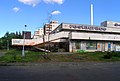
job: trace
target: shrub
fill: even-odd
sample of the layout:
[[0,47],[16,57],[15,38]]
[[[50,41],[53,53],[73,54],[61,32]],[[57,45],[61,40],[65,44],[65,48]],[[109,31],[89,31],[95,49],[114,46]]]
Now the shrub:
[[107,59],[111,59],[112,58],[112,54],[109,52],[106,53],[108,54],[105,54],[103,58]]

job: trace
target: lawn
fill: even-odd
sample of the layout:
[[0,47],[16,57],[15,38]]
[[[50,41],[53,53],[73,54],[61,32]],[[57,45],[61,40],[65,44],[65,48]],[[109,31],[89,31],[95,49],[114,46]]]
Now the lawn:
[[25,51],[25,57],[22,57],[22,52],[17,50],[9,50],[11,51],[6,51],[5,56],[0,57],[0,63],[9,63],[24,62],[84,62],[88,61],[103,62],[116,61],[120,61],[120,53],[118,52],[113,52],[107,53],[109,52],[87,52],[81,53],[65,54],[61,54],[47,53],[47,54],[43,52],[37,52],[29,51]]

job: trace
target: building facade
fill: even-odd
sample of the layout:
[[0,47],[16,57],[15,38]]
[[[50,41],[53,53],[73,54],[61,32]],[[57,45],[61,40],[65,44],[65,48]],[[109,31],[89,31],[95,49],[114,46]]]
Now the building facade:
[[[64,23],[62,23],[49,32],[49,34],[47,34],[42,37],[36,39],[26,40],[25,44],[27,45],[34,46],[40,46],[38,47],[43,48],[44,45],[47,49],[48,46],[50,48],[47,50],[54,51],[64,51],[75,52],[83,50],[86,51],[90,52],[99,51],[120,51],[120,31],[119,22],[110,22],[106,21],[101,23],[101,26],[96,26],[80,24]],[[13,39],[12,42],[13,45],[22,45],[22,41],[24,40]]]
[[49,23],[46,23],[44,26],[44,35],[49,34],[59,25],[58,21],[53,20]]
[[31,39],[31,31],[22,31],[22,38],[24,38],[24,33],[25,35],[25,39]]
[[42,37],[44,33],[44,29],[42,28],[40,28],[34,32],[34,34],[33,38],[36,39]]
[[[84,25],[80,24],[73,24],[67,23],[63,23],[57,27],[52,33],[55,33],[64,32],[68,33],[68,38],[66,40],[66,44],[68,41],[69,45],[69,52],[74,52],[82,50],[86,51],[90,51],[88,52],[93,51],[118,51],[120,47],[120,27],[114,27],[111,25],[114,25],[114,23],[112,24],[110,23],[111,26],[108,26],[110,27],[98,26]],[[108,23],[107,25],[109,25]]]

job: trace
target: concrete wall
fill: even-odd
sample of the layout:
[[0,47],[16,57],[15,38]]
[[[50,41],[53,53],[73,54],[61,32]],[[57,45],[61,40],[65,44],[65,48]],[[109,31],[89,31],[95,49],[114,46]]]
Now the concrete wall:
[[[25,39],[25,43],[24,45],[29,45],[30,46],[40,44],[44,42],[53,41],[63,38],[68,38],[68,33],[70,32],[61,32],[54,34],[46,35],[43,37],[35,39]],[[24,41],[23,39],[12,39],[12,45],[23,45],[23,40]],[[66,41],[64,40],[59,40],[62,41]],[[44,41],[43,42],[43,40],[44,40]]]
[[91,40],[104,40],[108,41],[106,40],[111,41],[120,41],[120,35],[114,34],[108,34],[100,33],[102,34],[98,33],[88,33],[84,32],[86,33],[77,32],[73,32],[71,33],[72,35],[70,39],[78,39]]

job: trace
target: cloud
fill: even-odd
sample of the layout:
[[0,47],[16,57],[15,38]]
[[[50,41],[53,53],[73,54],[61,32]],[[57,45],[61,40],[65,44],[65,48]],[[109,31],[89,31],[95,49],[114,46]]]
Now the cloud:
[[42,1],[48,4],[52,4],[56,3],[59,4],[63,4],[64,0],[17,0],[20,2],[24,4],[29,5],[33,7],[34,7],[40,3]]
[[50,14],[55,15],[62,13],[61,12],[57,10],[55,11],[54,11]]
[[42,0],[46,3],[50,3],[54,4],[55,3],[59,4],[63,4],[64,0]]
[[18,7],[14,7],[13,10],[15,12],[19,12],[20,10],[20,8]]
[[18,1],[27,5],[30,5],[34,7],[40,3],[42,1],[40,0],[18,0]]

